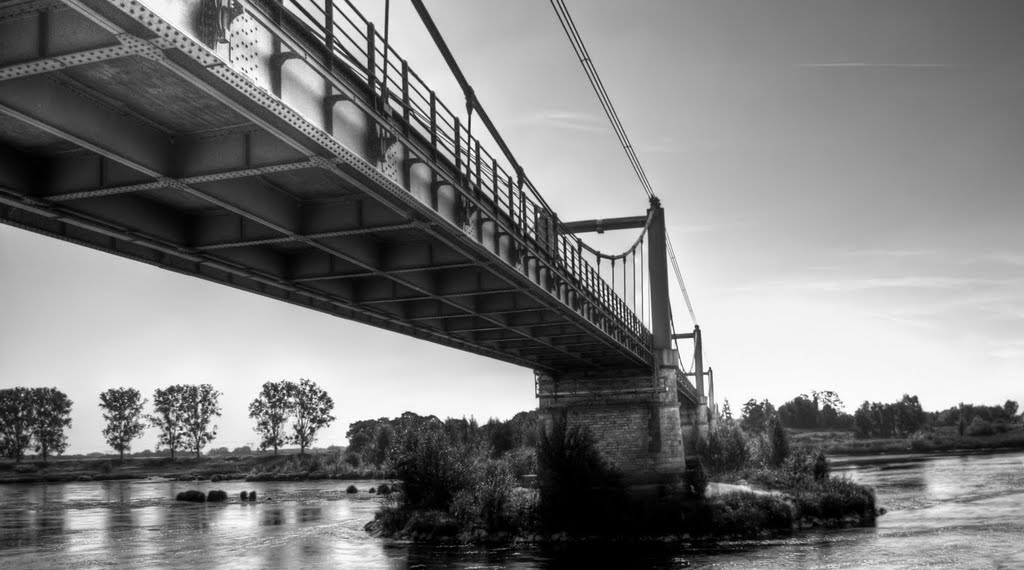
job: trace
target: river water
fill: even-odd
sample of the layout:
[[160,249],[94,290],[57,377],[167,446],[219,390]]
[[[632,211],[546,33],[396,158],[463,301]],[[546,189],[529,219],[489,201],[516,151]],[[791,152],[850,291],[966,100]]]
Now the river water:
[[[806,532],[775,540],[735,541],[697,547],[685,544],[565,544],[553,546],[520,545],[505,547],[442,547],[415,545],[371,538],[362,530],[382,499],[365,491],[380,481],[356,481],[359,494],[344,493],[350,482],[330,481],[271,483],[219,482],[205,483],[121,481],[26,485],[0,485],[0,568],[162,567],[167,568],[394,568],[417,567],[476,568],[631,568],[1024,568],[1024,453],[840,458],[833,472],[876,488],[879,505],[889,510],[874,527]],[[226,504],[182,504],[170,500],[178,491],[195,488],[228,490],[233,501]],[[256,504],[239,503],[239,491],[256,489],[262,501]]]

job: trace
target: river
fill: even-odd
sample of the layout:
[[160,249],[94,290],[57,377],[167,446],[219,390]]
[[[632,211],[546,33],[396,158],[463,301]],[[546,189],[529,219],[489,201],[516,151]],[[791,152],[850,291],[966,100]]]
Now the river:
[[[967,455],[863,457],[837,459],[833,472],[876,488],[879,505],[889,510],[874,527],[805,532],[774,540],[732,541],[704,547],[681,544],[636,545],[632,544],[483,547],[439,547],[399,543],[368,537],[362,529],[382,499],[365,491],[380,481],[320,481],[277,483],[220,482],[208,483],[122,481],[65,483],[44,485],[0,485],[0,567],[20,569],[114,567],[217,568],[394,568],[417,567],[476,568],[578,568],[591,567],[736,568],[1024,568],[1024,452]],[[233,496],[228,504],[182,504],[170,500],[179,490],[221,488]],[[239,491],[255,489],[262,500],[257,505],[237,502]],[[344,492],[351,482],[361,490],[356,495]]]

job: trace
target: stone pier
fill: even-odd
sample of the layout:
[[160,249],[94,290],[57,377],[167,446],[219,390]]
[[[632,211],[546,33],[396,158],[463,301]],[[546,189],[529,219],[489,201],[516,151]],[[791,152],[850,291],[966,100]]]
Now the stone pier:
[[[628,373],[572,376],[564,375],[560,377],[542,373],[537,375],[540,417],[548,434],[555,419],[564,418],[569,427],[584,426],[594,434],[599,451],[633,483],[663,480],[684,473],[686,460],[681,418],[681,405],[675,367],[661,367],[655,375]],[[688,402],[682,402],[682,409],[688,409]]]

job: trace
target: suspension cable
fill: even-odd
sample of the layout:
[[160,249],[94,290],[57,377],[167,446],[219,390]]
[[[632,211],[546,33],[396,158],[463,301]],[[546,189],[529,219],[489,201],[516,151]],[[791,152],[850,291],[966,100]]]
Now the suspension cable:
[[697,321],[687,290],[685,286],[672,244],[666,232],[666,243],[668,252],[678,284],[681,290],[693,324],[697,326]]
[[612,125],[613,129],[648,197],[654,197],[653,189],[628,137],[586,48],[572,18],[565,5],[563,0],[550,0],[552,6],[555,11],[560,23],[570,42],[599,100],[601,105]]

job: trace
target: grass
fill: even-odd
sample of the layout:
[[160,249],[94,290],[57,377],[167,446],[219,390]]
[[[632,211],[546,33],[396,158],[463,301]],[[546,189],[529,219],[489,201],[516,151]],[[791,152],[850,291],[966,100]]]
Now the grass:
[[930,453],[965,450],[998,449],[1024,449],[1024,426],[1012,425],[1012,429],[1005,432],[988,435],[959,435],[955,427],[945,427],[935,428],[908,438],[866,439],[856,439],[852,431],[841,431],[790,430],[791,443],[797,448],[821,448],[831,455],[858,455],[912,453]]

